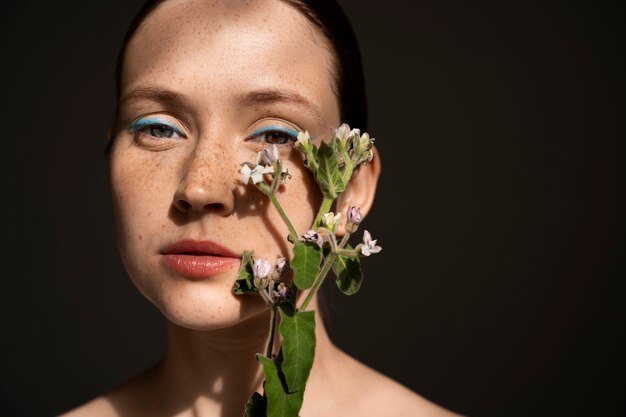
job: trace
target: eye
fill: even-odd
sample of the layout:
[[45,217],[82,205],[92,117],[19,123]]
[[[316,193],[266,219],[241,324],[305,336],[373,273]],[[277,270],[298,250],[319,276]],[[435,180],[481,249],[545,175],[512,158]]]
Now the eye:
[[169,120],[158,118],[142,118],[132,123],[128,128],[131,133],[135,133],[139,132],[152,137],[162,139],[182,139],[186,138],[185,134]]
[[298,130],[293,129],[282,126],[265,126],[255,130],[250,134],[246,140],[259,140],[269,144],[283,145],[297,141]]

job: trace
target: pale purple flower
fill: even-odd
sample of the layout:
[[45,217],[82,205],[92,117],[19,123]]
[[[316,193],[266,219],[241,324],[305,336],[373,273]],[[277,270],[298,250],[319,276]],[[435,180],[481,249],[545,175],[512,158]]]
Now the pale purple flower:
[[277,286],[273,293],[274,298],[281,301],[285,300],[289,297],[290,293],[290,288],[285,284],[281,282]]
[[357,225],[361,223],[362,219],[362,214],[361,216],[360,208],[356,208],[355,206],[350,206],[347,212],[347,222],[351,224]]
[[274,165],[279,158],[280,154],[278,148],[276,144],[272,144],[272,145],[265,148],[260,152],[258,153],[257,158],[257,164],[270,165]]
[[354,206],[350,206],[347,211],[347,219],[345,227],[347,233],[354,233],[358,229],[358,225],[362,222],[362,216],[359,208],[357,208]]
[[323,244],[323,236],[319,233],[313,230],[309,230],[303,234],[302,238],[306,241],[314,242],[321,248]]
[[363,236],[363,244],[361,247],[361,253],[365,256],[370,256],[370,254],[374,254],[379,252],[382,250],[381,246],[376,245],[377,240],[372,240],[369,232],[365,229]]

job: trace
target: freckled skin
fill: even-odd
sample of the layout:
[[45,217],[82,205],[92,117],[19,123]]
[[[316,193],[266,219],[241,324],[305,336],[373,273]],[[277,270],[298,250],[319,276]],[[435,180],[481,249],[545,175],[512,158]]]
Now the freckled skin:
[[[265,125],[280,125],[305,130],[316,136],[328,137],[332,128],[339,125],[338,104],[332,86],[330,55],[320,39],[313,38],[306,19],[290,7],[279,2],[268,6],[266,2],[224,2],[214,6],[201,2],[170,1],[159,7],[139,29],[128,46],[122,78],[122,96],[138,88],[165,88],[185,96],[185,112],[148,100],[136,100],[121,106],[120,121],[111,156],[111,181],[117,217],[121,255],[132,279],[140,291],[173,322],[193,329],[215,329],[234,325],[266,310],[260,300],[252,297],[236,297],[232,292],[237,269],[200,282],[193,282],[173,276],[160,262],[159,254],[163,247],[183,238],[211,240],[237,253],[253,249],[256,256],[272,259],[281,256],[289,257],[288,231],[267,198],[252,187],[240,185],[240,163],[255,160],[257,152],[267,145],[259,141],[245,141],[252,129]],[[283,145],[281,154],[292,177],[279,193],[281,202],[300,234],[308,229],[321,201],[318,189],[302,166],[300,154]],[[238,95],[265,88],[288,88],[296,91],[320,109],[322,121],[300,107],[289,104],[240,106],[235,99]],[[145,115],[165,117],[180,127],[184,123],[187,139],[169,139],[163,151],[155,139],[139,138],[123,127]],[[193,209],[181,210],[176,204],[177,199],[191,203]]]

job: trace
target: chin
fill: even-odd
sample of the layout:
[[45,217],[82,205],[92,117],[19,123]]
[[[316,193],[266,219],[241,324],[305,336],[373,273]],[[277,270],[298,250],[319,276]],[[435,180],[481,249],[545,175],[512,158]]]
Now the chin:
[[226,291],[217,291],[209,286],[200,286],[196,284],[185,285],[184,288],[178,288],[174,291],[166,291],[156,296],[145,295],[162,313],[169,321],[181,327],[192,330],[203,331],[218,330],[230,328],[236,328],[241,324],[255,317],[267,315],[268,310],[261,298],[253,295],[236,296],[230,288]]

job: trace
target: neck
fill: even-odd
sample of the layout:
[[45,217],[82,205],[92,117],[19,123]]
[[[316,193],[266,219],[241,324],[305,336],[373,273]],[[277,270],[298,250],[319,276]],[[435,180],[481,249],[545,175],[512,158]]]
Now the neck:
[[[198,331],[186,329],[168,322],[168,347],[166,355],[160,367],[160,387],[164,397],[177,401],[173,406],[179,410],[192,408],[195,415],[219,415],[223,417],[241,416],[246,402],[255,391],[262,393],[263,374],[259,363],[256,359],[256,353],[265,354],[269,325],[269,312],[238,324],[235,328],[207,331]],[[333,347],[326,333],[320,315],[316,315],[316,357],[309,381],[309,385],[325,374],[327,362],[333,351]],[[309,309],[317,309],[313,302]],[[273,351],[278,351],[278,341]]]

